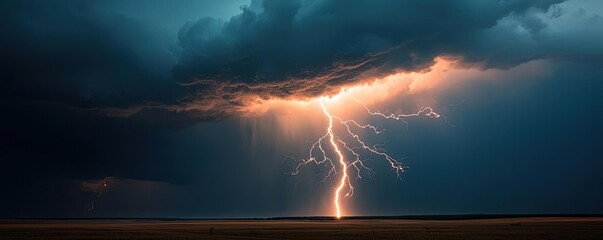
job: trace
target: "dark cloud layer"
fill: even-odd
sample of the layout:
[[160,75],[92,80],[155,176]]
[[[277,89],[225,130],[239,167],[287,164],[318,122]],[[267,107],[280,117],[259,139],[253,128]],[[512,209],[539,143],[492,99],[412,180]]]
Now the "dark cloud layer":
[[[8,168],[3,168],[2,175],[12,181],[19,181],[28,186],[35,178],[51,179],[55,177],[79,179],[96,179],[104,177],[113,172],[117,175],[145,179],[154,179],[152,171],[138,171],[132,166],[140,164],[133,160],[125,161],[126,154],[119,157],[106,155],[113,151],[143,151],[127,145],[127,141],[138,142],[146,129],[190,125],[193,118],[175,114],[152,113],[163,110],[156,110],[135,116],[130,119],[113,119],[98,113],[98,109],[121,108],[153,101],[171,103],[187,92],[171,79],[170,68],[177,62],[177,58],[170,47],[176,47],[176,37],[159,27],[148,22],[119,13],[117,9],[101,11],[99,6],[103,1],[29,1],[0,1],[0,25],[4,34],[0,41],[0,77],[2,84],[0,91],[0,107],[2,111],[0,138],[2,152],[0,159],[8,161]],[[186,180],[173,178],[169,182],[186,182]]]
[[0,67],[4,83],[3,98],[8,99],[18,98],[32,100],[56,102],[71,106],[86,107],[127,106],[134,102],[157,100],[168,102],[182,94],[183,90],[170,80],[168,72],[175,59],[169,48],[171,36],[142,21],[123,15],[102,13],[95,8],[97,2],[67,1],[48,2],[44,1],[1,2],[2,21],[1,26],[7,35],[0,40],[2,55]]
[[[506,68],[535,59],[559,55],[556,51],[532,46],[530,42],[509,42],[522,37],[523,32],[515,31],[517,26],[523,27],[534,41],[541,42],[536,37],[547,25],[536,15],[561,14],[555,6],[561,0],[504,1],[335,1],[309,0],[305,1],[277,1],[265,0],[258,9],[243,7],[242,13],[226,21],[212,18],[205,18],[187,24],[180,30],[179,41],[182,51],[180,61],[173,69],[176,80],[185,85],[199,85],[206,89],[189,103],[200,107],[210,102],[216,102],[224,109],[245,103],[245,96],[256,96],[262,98],[304,98],[337,92],[341,86],[347,85],[397,71],[417,71],[431,66],[436,56],[452,56],[462,58],[467,63],[489,68]],[[504,18],[517,25],[508,27],[502,26]],[[214,97],[205,97],[213,94],[219,94]]]
[[502,1],[325,1],[321,0],[295,1],[267,1],[252,1],[249,7],[241,6],[241,13],[227,20],[206,17],[186,24],[177,31],[165,31],[155,25],[122,14],[111,14],[97,9],[103,4],[96,2],[63,1],[58,3],[31,4],[27,2],[6,5],[3,24],[15,35],[3,40],[3,75],[8,83],[6,95],[27,95],[29,99],[59,102],[64,104],[108,112],[112,116],[129,116],[136,120],[162,122],[175,120],[175,124],[228,117],[244,112],[247,106],[269,98],[306,98],[337,93],[342,87],[400,71],[420,71],[432,65],[435,57],[444,55],[462,59],[468,65],[484,68],[507,68],[536,59],[600,59],[603,50],[597,43],[603,36],[592,29],[602,30],[598,15],[585,17],[572,32],[567,29],[550,29],[551,21],[571,13],[559,7],[560,0]]

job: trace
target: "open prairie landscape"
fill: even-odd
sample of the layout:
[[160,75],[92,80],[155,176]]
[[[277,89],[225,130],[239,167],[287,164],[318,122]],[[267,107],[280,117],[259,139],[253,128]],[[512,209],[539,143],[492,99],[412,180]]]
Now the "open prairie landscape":
[[384,219],[322,220],[4,220],[0,222],[0,239],[405,239],[555,239],[601,239],[603,235],[603,217],[525,217],[523,218],[477,219],[469,220],[406,220]]

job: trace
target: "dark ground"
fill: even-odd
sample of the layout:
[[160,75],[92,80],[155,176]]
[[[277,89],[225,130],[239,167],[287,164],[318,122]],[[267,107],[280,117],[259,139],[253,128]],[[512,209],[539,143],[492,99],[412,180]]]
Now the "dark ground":
[[241,220],[0,220],[0,239],[406,239],[564,239],[582,239],[603,240],[603,217],[518,217],[513,218],[449,220],[356,219],[334,220],[319,219]]

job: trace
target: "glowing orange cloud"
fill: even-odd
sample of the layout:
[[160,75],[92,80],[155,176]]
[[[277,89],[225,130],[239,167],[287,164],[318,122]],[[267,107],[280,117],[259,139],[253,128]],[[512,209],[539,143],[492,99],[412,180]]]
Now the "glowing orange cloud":
[[462,65],[458,59],[439,57],[434,60],[435,64],[425,70],[417,72],[404,72],[394,73],[381,78],[368,79],[357,85],[345,86],[332,95],[316,97],[317,98],[290,98],[286,99],[276,98],[262,99],[258,97],[248,102],[252,103],[238,110],[245,115],[251,116],[265,113],[272,110],[288,109],[306,106],[314,104],[318,102],[323,98],[329,98],[329,102],[340,102],[345,101],[350,98],[359,99],[368,104],[382,102],[401,94],[411,94],[431,89],[438,86],[449,72]]

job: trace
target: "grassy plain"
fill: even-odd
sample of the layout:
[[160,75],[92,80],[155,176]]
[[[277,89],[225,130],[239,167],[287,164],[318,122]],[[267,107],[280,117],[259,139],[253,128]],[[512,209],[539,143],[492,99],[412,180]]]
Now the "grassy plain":
[[528,239],[532,240],[547,239],[580,239],[603,240],[603,217],[522,217],[516,218],[450,220],[355,219],[334,220],[322,219],[242,220],[0,220],[0,239],[397,239],[410,240],[445,239],[449,240],[458,239]]

